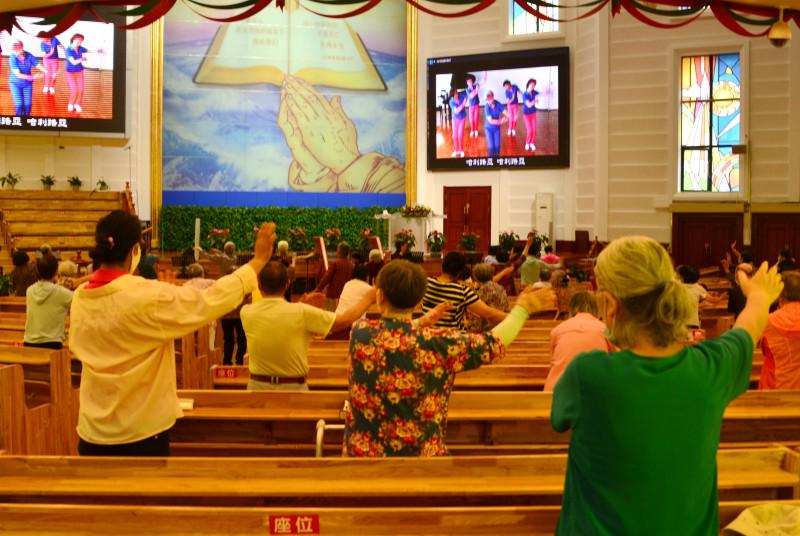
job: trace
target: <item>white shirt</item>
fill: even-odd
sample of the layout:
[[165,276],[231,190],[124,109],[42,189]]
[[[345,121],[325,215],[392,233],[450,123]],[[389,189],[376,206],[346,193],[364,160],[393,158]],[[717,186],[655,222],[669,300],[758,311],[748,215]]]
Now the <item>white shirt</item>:
[[[341,314],[355,306],[371,291],[372,287],[367,283],[358,279],[353,279],[345,284],[336,309],[336,314]],[[365,318],[366,312],[360,317],[361,318]]]
[[708,296],[708,292],[698,283],[693,284],[683,284],[690,297],[690,301],[692,305],[692,313],[688,321],[688,325],[700,327],[699,310],[699,303]]
[[80,389],[80,405],[77,430],[80,437],[89,443],[110,445],[136,442],[168,430],[182,414],[177,398],[174,341],[232,310],[257,286],[256,272],[247,265],[218,280],[206,290],[174,285],[126,274],[101,287],[88,289],[82,284],[75,292],[71,309],[71,324],[69,334],[69,347],[83,364]]
[[534,283],[532,287],[534,289],[547,289],[552,288],[552,284],[549,282],[537,281],[539,282]]

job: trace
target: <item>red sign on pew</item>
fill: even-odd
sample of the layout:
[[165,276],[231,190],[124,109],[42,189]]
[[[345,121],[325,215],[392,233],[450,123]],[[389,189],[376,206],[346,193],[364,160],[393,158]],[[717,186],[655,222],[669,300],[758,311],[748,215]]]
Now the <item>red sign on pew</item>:
[[237,368],[231,367],[217,367],[215,370],[215,378],[235,378],[239,376],[238,372],[239,372]]
[[314,534],[320,534],[319,515],[270,515],[269,519],[270,535],[291,535]]

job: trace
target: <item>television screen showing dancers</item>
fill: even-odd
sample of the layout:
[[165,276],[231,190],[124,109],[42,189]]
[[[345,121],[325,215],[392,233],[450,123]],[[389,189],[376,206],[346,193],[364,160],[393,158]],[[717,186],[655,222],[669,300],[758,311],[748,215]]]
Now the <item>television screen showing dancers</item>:
[[121,38],[113,23],[93,20],[79,20],[68,29],[53,36],[45,35],[53,27],[37,24],[41,19],[19,17],[19,27],[0,33],[0,129],[15,130],[42,130],[116,132],[124,132],[124,54],[120,62],[120,40],[124,51],[124,34]]
[[568,165],[568,124],[568,111],[561,107],[568,101],[568,78],[564,87],[569,56],[556,58],[552,53],[554,49],[542,51],[531,51],[526,54],[517,53],[432,59],[428,61],[429,69],[428,149],[429,169],[466,169],[552,167]]

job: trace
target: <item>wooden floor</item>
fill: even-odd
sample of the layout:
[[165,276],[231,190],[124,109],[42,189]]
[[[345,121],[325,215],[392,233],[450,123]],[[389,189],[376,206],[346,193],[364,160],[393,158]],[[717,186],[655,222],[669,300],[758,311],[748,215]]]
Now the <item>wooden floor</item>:
[[[536,151],[524,151],[526,132],[524,120],[520,111],[516,131],[516,135],[512,137],[507,134],[508,124],[504,124],[501,128],[501,156],[550,155],[558,155],[558,111],[537,111],[537,120]],[[469,136],[469,120],[465,122],[464,145],[465,157],[488,157],[488,149],[484,129],[484,114],[479,114],[480,127],[478,130],[479,134],[477,138]],[[450,158],[453,151],[452,131],[450,121],[443,124],[437,124],[437,140],[441,138],[444,142],[437,146],[437,158]]]
[[[85,69],[84,74],[84,94],[81,104],[83,111],[79,114],[67,111],[69,96],[69,87],[64,71],[64,60],[59,60],[59,70],[54,95],[42,93],[44,79],[40,78],[34,81],[31,117],[56,117],[91,119],[108,119],[112,118],[113,72],[106,70]],[[14,102],[9,89],[8,80],[9,66],[7,57],[3,57],[0,63],[0,115],[15,116]]]

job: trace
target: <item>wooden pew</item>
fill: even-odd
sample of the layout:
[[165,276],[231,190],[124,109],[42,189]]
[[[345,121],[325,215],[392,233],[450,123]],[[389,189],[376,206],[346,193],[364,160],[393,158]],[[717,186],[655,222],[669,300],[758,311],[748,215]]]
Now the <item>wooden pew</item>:
[[[497,534],[508,536],[550,536],[555,532],[560,506],[473,507],[339,508],[226,507],[136,506],[99,506],[32,504],[0,504],[0,515],[5,529],[21,536],[47,534],[51,536],[73,536],[79,531],[84,536],[140,536],[143,532],[165,536],[214,535],[225,534],[229,536],[261,536],[280,533],[288,524],[296,535],[298,527],[313,526],[317,533],[329,536],[350,536],[354,534],[368,534],[372,536],[414,536],[428,534],[443,536],[483,536]],[[745,509],[764,502],[760,501],[720,502],[720,528],[725,527]],[[763,501],[788,506],[800,506],[800,501]]]
[[26,309],[26,297],[10,296],[4,296],[0,298],[0,311],[14,313],[25,313]]
[[[74,454],[77,442],[75,427],[77,420],[77,407],[75,393],[71,385],[69,356],[67,352],[39,349],[0,347],[0,371],[0,448],[11,454]],[[34,389],[33,396],[26,396],[26,389]]]
[[[485,366],[478,369],[458,374],[454,386],[455,390],[514,390],[518,391],[535,390],[542,390],[550,368],[548,365],[514,364],[499,364]],[[311,366],[307,380],[310,389],[315,390],[348,389],[348,366],[343,365]],[[249,380],[249,369],[244,366],[215,366],[212,370],[214,389],[245,389]]]
[[[567,454],[554,455],[368,459],[336,458],[277,458],[257,460],[229,458],[225,460],[198,458],[127,458],[35,457],[0,456],[0,502],[26,502],[84,504],[146,504],[264,506],[385,506],[402,507],[556,505],[560,503],[567,460]],[[760,449],[729,449],[718,452],[718,487],[721,500],[758,500],[797,499],[800,480],[800,455],[783,446]]]
[[[343,391],[277,392],[279,391],[180,391],[178,396],[194,400],[194,409],[185,411],[170,434],[174,454],[192,456],[313,456],[317,420],[341,424],[343,404],[348,395]],[[549,422],[551,399],[550,393],[511,391],[456,391],[450,396],[447,443],[452,454],[505,454],[563,452],[567,448],[570,435],[554,433]],[[721,436],[725,447],[740,445],[765,445],[775,442],[799,443],[800,437],[800,391],[749,391],[731,404],[725,412]],[[337,456],[341,453],[342,431],[325,433],[324,454]]]
[[176,340],[176,379],[178,387],[184,389],[213,389],[213,368],[221,365],[222,357],[220,348],[211,348],[210,339],[210,327],[206,324],[195,332],[186,335],[180,339]]

